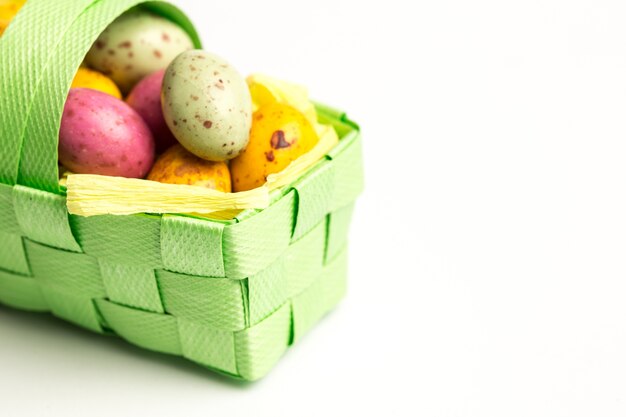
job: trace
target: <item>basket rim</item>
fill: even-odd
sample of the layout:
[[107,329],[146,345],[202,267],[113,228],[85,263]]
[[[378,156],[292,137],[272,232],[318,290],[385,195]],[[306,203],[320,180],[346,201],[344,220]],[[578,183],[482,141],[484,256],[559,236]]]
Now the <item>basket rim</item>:
[[[322,119],[326,124],[339,127],[347,131],[343,134],[339,134],[339,142],[332,148],[330,152],[310,167],[291,183],[270,193],[270,203],[268,208],[275,204],[288,195],[294,189],[294,185],[298,183],[317,170],[321,166],[334,158],[330,154],[337,155],[341,153],[355,142],[360,136],[360,128],[358,124],[349,118],[345,112],[333,108],[326,105],[315,102],[315,105],[318,112],[318,118]],[[267,209],[246,209],[241,211],[238,215],[231,219],[226,220],[222,219],[214,219],[198,215],[183,213],[167,213],[168,216],[172,216],[188,218],[220,224],[225,226],[237,224],[251,218]],[[159,217],[163,214],[151,213],[136,213],[124,216]],[[66,198],[67,189],[64,185],[60,185],[60,195]]]

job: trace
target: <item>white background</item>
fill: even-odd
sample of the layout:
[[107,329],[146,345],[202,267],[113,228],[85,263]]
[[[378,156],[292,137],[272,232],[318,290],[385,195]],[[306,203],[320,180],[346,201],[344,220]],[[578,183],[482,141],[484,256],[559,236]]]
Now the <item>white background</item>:
[[183,361],[139,350],[118,340],[90,334],[48,317],[0,308],[0,416],[49,416],[353,416],[622,416],[626,414],[626,163],[626,23],[626,3],[619,0],[489,0],[357,1],[318,0],[314,2],[176,0],[193,17],[204,38],[206,48],[225,56],[244,73],[261,72],[306,84],[315,98],[342,108],[363,126],[367,189],[358,204],[351,235],[350,289],[346,300],[282,360],[267,378],[255,384],[237,384]]

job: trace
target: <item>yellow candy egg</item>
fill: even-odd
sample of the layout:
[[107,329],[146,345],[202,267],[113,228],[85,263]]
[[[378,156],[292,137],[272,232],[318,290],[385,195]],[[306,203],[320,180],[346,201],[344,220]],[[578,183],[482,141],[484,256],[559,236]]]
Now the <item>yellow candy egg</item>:
[[254,113],[249,143],[244,152],[231,161],[231,173],[233,184],[233,190],[237,192],[257,188],[265,183],[268,175],[282,171],[294,160],[313,149],[319,139],[315,130],[307,118],[300,112],[289,105],[278,103],[269,103],[262,106]]
[[105,93],[120,99],[122,98],[122,94],[116,84],[112,80],[101,73],[87,68],[80,67],[72,83],[71,88],[87,88]]
[[179,184],[200,186],[224,192],[231,192],[231,179],[227,164],[224,162],[217,162],[207,161],[197,157],[189,152],[179,144],[170,148],[158,158],[147,178],[148,180],[172,184]]
[[0,37],[2,35],[10,23],[13,18],[18,12],[27,0],[0,0]]

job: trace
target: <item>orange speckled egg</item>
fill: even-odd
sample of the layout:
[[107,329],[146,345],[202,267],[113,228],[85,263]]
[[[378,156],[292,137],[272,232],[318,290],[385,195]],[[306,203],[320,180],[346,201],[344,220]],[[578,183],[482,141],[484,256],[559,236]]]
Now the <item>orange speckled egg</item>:
[[191,185],[200,186],[224,192],[231,192],[231,178],[228,166],[225,162],[217,162],[207,161],[197,157],[178,144],[170,148],[158,158],[147,178],[149,180],[165,183]]
[[254,113],[249,143],[245,151],[232,161],[230,166],[233,183],[233,190],[237,192],[253,189],[263,185],[266,181],[268,175],[282,171],[293,161],[313,148],[319,140],[318,136],[308,119],[300,112],[291,106],[275,102],[263,105]]

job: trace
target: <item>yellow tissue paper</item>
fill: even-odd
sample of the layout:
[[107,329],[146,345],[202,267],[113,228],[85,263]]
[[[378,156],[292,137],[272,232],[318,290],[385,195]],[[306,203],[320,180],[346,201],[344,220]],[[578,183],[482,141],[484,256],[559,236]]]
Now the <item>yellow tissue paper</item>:
[[226,193],[203,187],[184,185],[168,184],[145,180],[95,175],[79,175],[75,174],[67,176],[66,184],[67,188],[67,205],[69,213],[87,216],[107,214],[124,215],[138,213],[193,213],[204,214],[232,210],[239,210],[251,208],[266,208],[269,204],[269,193],[267,187],[261,187],[249,191],[237,193]]

